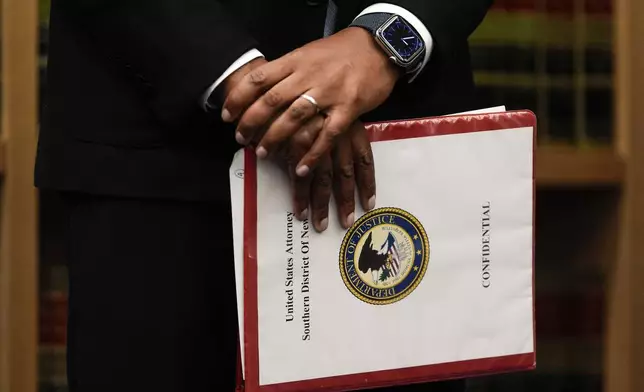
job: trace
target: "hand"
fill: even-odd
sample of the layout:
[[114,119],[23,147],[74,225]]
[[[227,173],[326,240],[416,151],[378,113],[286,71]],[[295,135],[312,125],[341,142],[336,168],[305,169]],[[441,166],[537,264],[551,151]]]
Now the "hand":
[[[370,210],[374,208],[376,192],[373,153],[363,125],[360,121],[354,122],[349,133],[342,136],[332,154],[328,152],[323,156],[318,167],[309,175],[302,177],[295,175],[295,167],[302,157],[310,148],[323,128],[325,118],[318,114],[304,124],[282,149],[276,154],[280,164],[285,167],[291,177],[293,193],[294,213],[302,220],[308,218],[310,205],[313,225],[317,231],[322,232],[328,228],[330,198],[333,193],[336,200],[339,221],[344,228],[349,228],[355,220],[355,192],[356,184],[363,209]],[[243,78],[255,69],[267,63],[262,57],[247,64],[229,76],[224,82],[224,94],[228,94]],[[261,137],[263,131],[261,128],[255,138]]]
[[303,93],[313,97],[326,117],[321,131],[311,147],[297,164],[296,171],[298,176],[307,177],[310,172],[331,149],[335,140],[349,129],[359,116],[376,108],[387,99],[401,73],[387,57],[367,31],[352,26],[330,37],[312,42],[276,60],[260,66],[249,73],[232,89],[225,102],[222,117],[224,121],[232,122],[239,119],[236,136],[240,144],[247,144],[249,140],[258,138],[257,134],[270,123],[265,134],[260,137],[256,153],[261,159],[274,152],[316,114],[318,108],[310,102],[300,97]]
[[370,142],[362,122],[356,120],[347,133],[341,136],[332,152],[334,183],[334,197],[337,204],[340,223],[346,229],[350,228],[355,220],[355,194],[357,185],[359,200],[364,211],[375,209],[376,197],[375,166]]
[[355,222],[355,192],[357,187],[362,208],[366,211],[375,208],[376,196],[375,171],[372,150],[363,124],[359,121],[354,122],[348,133],[342,135],[333,151],[323,155],[317,168],[308,175],[303,177],[295,175],[294,165],[308,149],[322,127],[324,120],[317,116],[293,136],[288,148],[280,150],[279,156],[284,160],[291,178],[294,198],[294,212],[300,221],[309,217],[309,205],[314,228],[319,232],[326,231],[329,223],[329,204],[332,193],[336,201],[338,217],[341,226],[347,229]]

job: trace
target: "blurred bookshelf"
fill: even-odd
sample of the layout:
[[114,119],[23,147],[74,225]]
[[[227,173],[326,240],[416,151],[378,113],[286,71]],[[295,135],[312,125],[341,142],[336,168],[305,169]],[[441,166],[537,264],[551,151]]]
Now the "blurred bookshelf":
[[495,104],[506,104],[511,109],[531,109],[536,113],[539,121],[539,140],[541,144],[562,144],[578,146],[610,145],[612,141],[613,119],[613,88],[612,0],[496,0],[485,20],[471,38],[472,61],[481,100]]
[[542,187],[592,186],[621,185],[624,173],[624,164],[613,147],[614,114],[613,109],[613,65],[614,61],[612,0],[496,0],[486,18],[470,39],[473,65],[481,106],[506,105],[508,109],[529,109],[536,113],[538,120],[538,145],[536,174],[537,184]]
[[620,187],[624,181],[625,171],[624,163],[618,156],[613,148],[607,147],[580,148],[572,146],[540,146],[536,153],[536,173],[538,186],[542,189],[580,187]]
[[536,303],[537,369],[532,372],[470,379],[469,390],[476,392],[508,391],[517,392],[562,392],[566,391],[595,392],[605,391],[605,337],[607,268],[606,259],[615,258],[619,193],[625,181],[625,164],[615,148],[613,103],[614,91],[613,5],[611,0],[496,0],[487,17],[471,38],[472,60],[481,106],[506,105],[508,109],[529,109],[536,113],[538,121],[538,144],[535,173],[538,188],[536,206]]
[[[631,392],[606,388],[608,303],[607,296],[611,264],[617,257],[621,198],[628,171],[628,162],[616,149],[614,89],[614,21],[612,0],[497,0],[486,18],[471,38],[472,59],[481,107],[504,105],[509,109],[530,109],[538,115],[538,148],[536,154],[537,210],[536,290],[537,312],[537,370],[533,372],[474,378],[469,381],[469,390],[476,392],[508,391],[515,392]],[[54,195],[41,193],[39,203],[39,388],[40,392],[66,392],[65,363],[67,288],[65,260],[63,255],[60,222],[61,203]],[[40,95],[46,90],[48,0],[40,0]]]
[[535,372],[477,378],[470,381],[470,390],[477,392],[500,391],[597,392],[606,390],[606,302],[611,264],[617,257],[619,196],[626,179],[626,166],[616,147],[614,105],[614,69],[613,4],[611,0],[496,0],[491,11],[471,39],[473,66],[482,106],[506,104],[508,109],[530,109],[536,113],[538,120],[538,147],[536,155],[536,179],[538,187],[536,207],[536,310],[537,368]]

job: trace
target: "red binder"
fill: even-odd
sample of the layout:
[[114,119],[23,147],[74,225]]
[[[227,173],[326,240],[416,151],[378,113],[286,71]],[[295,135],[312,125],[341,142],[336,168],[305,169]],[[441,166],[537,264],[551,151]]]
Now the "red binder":
[[[325,378],[304,380],[287,383],[260,386],[259,379],[257,270],[257,245],[256,240],[257,204],[248,200],[256,200],[256,165],[254,153],[245,153],[245,173],[244,192],[246,201],[244,207],[244,250],[245,258],[244,275],[245,371],[245,378],[241,369],[241,355],[238,359],[238,391],[259,392],[336,391],[346,391],[397,385],[403,385],[492,374],[530,370],[536,367],[536,351],[521,354],[405,368]],[[531,111],[512,111],[491,114],[461,115],[377,123],[369,124],[367,128],[370,138],[373,142],[500,130],[531,127],[534,135],[533,148],[536,143],[536,117]],[[532,297],[533,316],[532,320],[534,325],[534,291]],[[533,267],[534,271],[534,224],[533,226]],[[533,201],[534,199],[534,172],[533,174]],[[534,273],[532,286],[534,290]]]

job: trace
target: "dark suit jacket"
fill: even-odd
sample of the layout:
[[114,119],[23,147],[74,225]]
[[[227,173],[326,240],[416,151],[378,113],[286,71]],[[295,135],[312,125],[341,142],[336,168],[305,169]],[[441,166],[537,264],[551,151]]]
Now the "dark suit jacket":
[[[199,97],[241,54],[256,46],[271,60],[322,36],[327,1],[280,0],[52,0],[47,86],[36,168],[36,185],[40,187],[121,196],[144,197],[164,197],[188,200],[220,200],[228,204],[226,180],[231,156],[239,147],[234,140],[232,127],[221,122],[218,113],[205,113],[198,104]],[[435,47],[431,60],[421,76],[412,84],[401,83],[386,103],[362,119],[367,121],[429,116],[472,109],[473,87],[467,39],[483,18],[492,0],[387,0],[407,8],[423,21],[434,37]],[[339,9],[338,28],[344,28],[363,8],[377,1],[356,0],[336,0]]]

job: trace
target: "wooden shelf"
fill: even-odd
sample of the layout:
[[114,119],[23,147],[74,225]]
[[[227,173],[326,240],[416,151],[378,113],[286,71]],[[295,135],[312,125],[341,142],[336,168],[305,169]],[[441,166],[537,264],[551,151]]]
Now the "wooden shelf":
[[624,163],[612,148],[604,147],[581,149],[573,147],[538,147],[536,155],[536,178],[538,187],[574,187],[619,186],[623,183],[625,172]]
[[5,149],[6,145],[4,140],[0,140],[0,178],[4,177],[5,171],[6,160]]
[[[572,147],[538,147],[536,155],[536,178],[538,187],[568,187],[591,186],[620,186],[624,178],[624,164],[611,148],[601,148],[582,150]],[[0,139],[0,178],[5,174],[5,142]]]
[[[624,164],[611,148],[601,148],[582,150],[572,147],[538,147],[536,155],[536,170],[537,186],[542,187],[567,187],[590,186],[620,186],[624,178]],[[0,139],[0,178],[5,174],[5,142]]]

